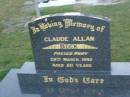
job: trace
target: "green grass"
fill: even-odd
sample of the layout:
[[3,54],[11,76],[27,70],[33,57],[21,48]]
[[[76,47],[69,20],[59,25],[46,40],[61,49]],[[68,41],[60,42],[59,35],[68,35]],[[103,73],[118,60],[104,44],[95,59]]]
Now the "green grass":
[[5,30],[5,25],[4,27],[5,21],[6,21],[10,20],[14,18],[16,18],[22,15],[24,13],[20,12],[21,8],[23,5],[24,0],[0,0],[0,33],[4,28]]
[[7,72],[9,69],[14,68],[20,67],[22,64],[23,63],[26,61],[31,61],[32,59],[32,52],[30,44],[30,39],[29,41],[28,33],[24,32],[15,32],[13,33],[0,33],[0,78],[4,76],[5,73],[3,72]]
[[71,5],[67,6],[57,7],[45,8],[41,9],[41,13],[42,15],[53,14],[57,13],[70,12],[76,11],[76,6],[73,5],[69,6]]
[[15,17],[20,15],[23,13],[20,13],[20,9],[23,5],[24,0],[0,0],[0,10],[1,14],[0,15],[0,19],[5,19],[13,17],[11,16]]
[[[43,10],[41,10],[43,15],[50,14],[66,12],[81,12],[83,13],[96,15],[109,17],[111,20],[111,45],[112,61],[129,61],[130,59],[130,14],[130,0],[126,3],[116,5],[102,6],[90,7],[75,5],[61,7],[43,8]],[[12,32],[4,33],[2,32],[2,28],[7,28],[1,24],[4,23],[0,21],[0,79],[2,79],[7,72],[12,68],[18,68],[26,61],[31,61],[33,60],[32,53],[29,36],[27,31],[25,30],[22,31],[18,29],[16,31],[18,32]],[[21,15],[26,15],[26,14],[22,14],[22,12],[20,14],[20,8],[22,7],[23,3],[23,1],[19,0],[0,0],[0,19],[3,21],[14,18],[20,17]],[[33,13],[30,15],[34,15],[34,11]],[[4,3],[7,3],[5,6]]]
[[21,12],[22,5],[23,7],[24,0],[0,0],[0,78],[1,80],[4,76],[11,68],[15,68],[20,67],[21,64],[25,62],[23,61],[31,60],[32,58],[31,47],[29,42],[28,33],[24,31],[22,32],[20,31],[23,31],[18,29],[14,29],[18,31],[19,32],[12,32],[10,31],[3,33],[3,29],[8,29],[8,26],[6,24],[11,21],[12,23],[12,25],[14,25],[16,21],[14,20],[24,15],[22,11]]

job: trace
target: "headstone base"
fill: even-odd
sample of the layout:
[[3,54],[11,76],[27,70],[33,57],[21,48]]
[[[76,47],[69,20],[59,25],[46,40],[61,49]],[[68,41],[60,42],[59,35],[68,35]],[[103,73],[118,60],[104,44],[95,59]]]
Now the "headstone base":
[[[17,75],[19,73],[22,71],[26,71],[25,74],[36,74],[35,66],[33,62],[26,62],[21,69],[12,69],[7,75],[0,83],[0,97],[62,97],[60,96],[69,97],[130,97],[130,90],[128,85],[127,88],[117,87],[119,88],[102,88],[98,87],[90,88],[83,86],[52,86],[38,85],[40,86],[33,85],[21,86],[19,83],[19,81]],[[121,76],[129,76],[130,74],[130,63],[123,63],[113,62],[111,66],[112,68],[112,73],[111,71],[112,76],[116,75]],[[120,83],[118,82],[117,83],[120,87]],[[31,80],[32,82],[34,81],[32,80]],[[124,82],[123,82],[124,84],[126,83]],[[112,83],[112,80],[111,81]]]
[[79,71],[69,70],[71,71],[63,70],[58,71],[54,70],[45,70],[41,73],[38,73],[36,72],[34,63],[25,63],[18,73],[19,83],[20,81],[21,86],[28,86],[32,85],[39,86],[39,85],[46,86],[63,86],[61,85],[70,86],[79,86],[100,87],[113,88],[117,88],[121,87],[122,88],[126,88],[130,87],[130,74],[128,66],[130,66],[130,64],[128,63],[118,63],[115,62],[111,63],[112,70],[110,74],[106,74],[106,72],[105,71],[99,72],[88,72],[77,70]]

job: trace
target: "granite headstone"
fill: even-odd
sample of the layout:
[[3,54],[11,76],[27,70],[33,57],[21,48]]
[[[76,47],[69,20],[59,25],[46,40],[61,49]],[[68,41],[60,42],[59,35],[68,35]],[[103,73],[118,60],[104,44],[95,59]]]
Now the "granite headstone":
[[[27,62],[20,68],[22,69],[11,70],[5,78],[0,84],[0,97],[42,97],[56,97],[60,96],[67,97],[108,97],[106,96],[113,97],[130,97],[130,73],[129,71],[130,63],[125,63],[111,62],[110,57],[111,56],[110,51],[110,33],[109,20],[106,18],[101,18],[96,16],[86,15],[79,13],[66,13],[60,14],[50,15],[38,18],[35,20],[29,23],[29,30],[32,46],[35,62]],[[25,95],[30,94],[32,95]]]
[[108,19],[94,16],[86,15],[78,13],[66,13],[64,14],[58,14],[41,17],[29,23],[29,29],[32,45],[34,55],[36,70],[37,71],[33,73],[29,73],[26,69],[21,70],[18,74],[20,84],[24,86],[30,85],[34,85],[38,86],[38,84],[48,86],[46,85],[55,86],[66,86],[70,85],[75,86],[79,86],[100,87],[111,88],[115,87],[118,88],[120,87],[125,88],[130,85],[129,83],[130,81],[130,76],[126,75],[125,76],[117,74],[118,75],[111,74],[111,70],[110,51],[110,33],[109,28],[110,30]]
[[109,23],[108,19],[104,18],[101,18],[93,16],[76,13],[65,13],[67,14],[62,14],[52,15],[45,17],[40,18],[29,23],[29,30],[32,43],[32,46],[35,60],[36,68],[37,71],[50,70],[76,70],[95,71],[99,71],[110,72],[110,38]]

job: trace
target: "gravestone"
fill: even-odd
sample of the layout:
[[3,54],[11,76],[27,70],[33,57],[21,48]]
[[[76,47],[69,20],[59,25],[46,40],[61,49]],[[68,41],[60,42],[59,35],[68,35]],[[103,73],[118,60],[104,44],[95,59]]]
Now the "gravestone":
[[109,27],[109,23],[107,19],[99,19],[95,17],[90,16],[86,16],[82,14],[74,15],[60,14],[62,15],[56,15],[43,18],[34,21],[30,23],[29,24],[29,30],[31,38],[34,56],[35,59],[36,69],[39,72],[45,70],[77,70],[94,71],[92,72],[99,71],[103,71],[110,72],[110,39],[109,41],[110,36]]
[[109,20],[106,18],[102,18],[94,16],[81,14],[82,13],[66,13],[62,14],[58,14],[41,17],[29,23],[29,30],[31,42],[32,45],[35,62],[35,68],[32,64],[33,68],[31,72],[26,66],[21,69],[21,70],[18,74],[19,81],[21,86],[27,86],[31,85],[36,86],[40,85],[61,86],[65,85],[66,86],[71,85],[78,86],[101,87],[108,87],[106,88],[118,87],[127,88],[125,87],[130,86],[129,81],[130,83],[130,76],[125,76],[118,74],[112,74],[110,73],[115,72],[111,70],[110,45],[110,33]]
[[44,17],[37,18],[36,20],[29,22],[29,30],[30,36],[34,57],[35,62],[28,62],[24,63],[20,69],[15,69],[11,70],[8,74],[0,83],[0,97],[51,97],[49,96],[55,97],[59,96],[70,97],[107,97],[105,96],[114,97],[130,97],[130,63],[124,62],[111,62],[110,53],[110,32],[109,21],[107,18],[103,18],[91,15],[86,15],[79,13],[66,13],[62,14],[49,15]]

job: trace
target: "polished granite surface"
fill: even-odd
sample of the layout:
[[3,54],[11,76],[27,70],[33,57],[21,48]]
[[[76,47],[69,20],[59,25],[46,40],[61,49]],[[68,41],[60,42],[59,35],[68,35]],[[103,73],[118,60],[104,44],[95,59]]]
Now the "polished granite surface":
[[[59,86],[47,86],[33,87],[33,86],[25,88],[24,89],[20,88],[17,76],[17,74],[19,71],[19,69],[12,69],[2,81],[1,80],[0,87],[0,97],[130,97],[130,88],[128,87],[127,89],[123,88],[93,88],[83,87],[77,86],[79,87],[71,86],[72,87],[66,86],[68,87],[63,86],[57,87]],[[130,75],[130,63],[124,63],[114,62],[111,67],[112,71],[112,75]],[[29,68],[31,64],[33,64],[32,68],[29,69],[31,70],[27,72],[33,73],[31,72],[35,73],[35,69],[34,63],[30,62],[26,62],[24,65],[24,67],[27,63]],[[27,71],[27,66],[26,68],[22,67],[23,71]]]
[[[111,65],[111,74],[114,75],[130,75],[130,62],[112,62]],[[25,62],[21,68],[19,72],[22,73],[23,73],[27,74],[25,73],[30,74],[28,73],[32,74],[35,74],[36,73],[36,69],[34,63],[35,62]]]

